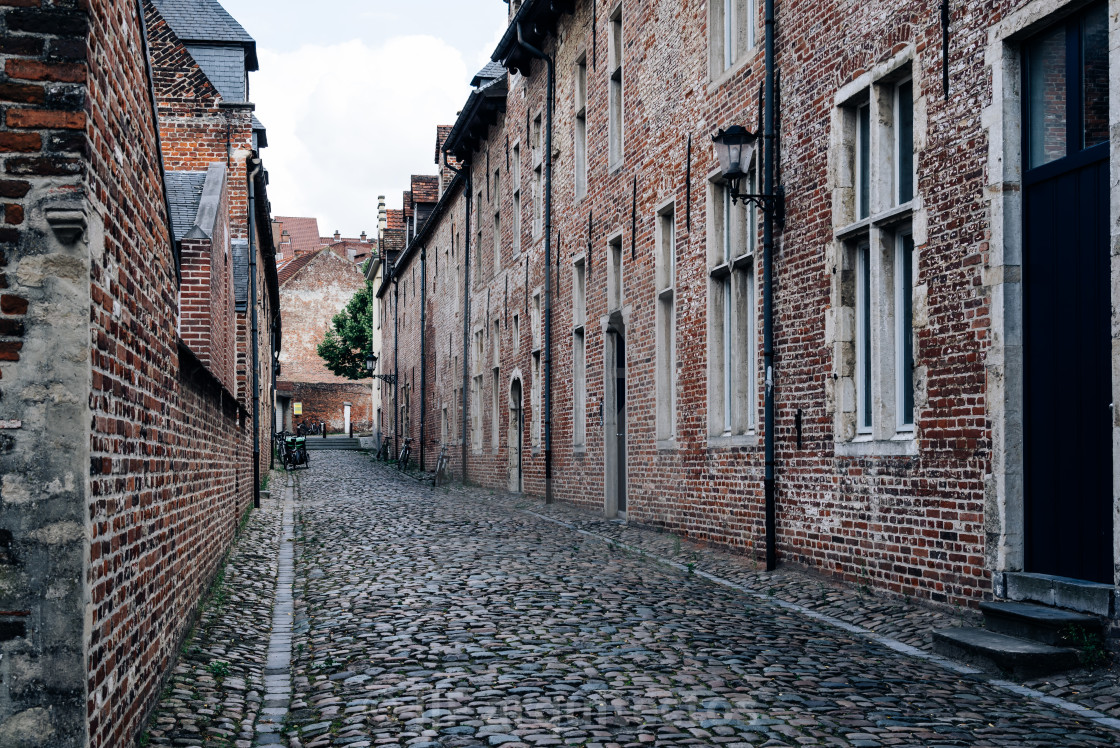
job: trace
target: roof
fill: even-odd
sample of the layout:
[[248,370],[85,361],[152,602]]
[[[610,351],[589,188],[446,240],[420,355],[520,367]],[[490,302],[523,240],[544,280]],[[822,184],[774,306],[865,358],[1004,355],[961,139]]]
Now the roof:
[[524,40],[539,49],[546,38],[554,32],[556,21],[562,13],[572,13],[574,6],[574,0],[524,0],[523,4],[509,25],[491,58],[494,61],[503,63],[507,70],[527,75],[531,73],[532,62],[535,58],[522,47],[518,39],[518,29],[521,29]]
[[318,251],[309,253],[298,256],[278,267],[279,283],[283,285],[311,262],[316,257],[322,249]]
[[165,184],[172,213],[172,226],[175,242],[187,239],[209,239],[213,237],[218,218],[218,214],[225,188],[226,170],[225,163],[211,164],[206,172],[166,172]]
[[175,34],[185,43],[190,42],[239,45],[245,49],[245,67],[249,70],[257,70],[259,66],[257,58],[255,41],[235,19],[215,0],[153,0],[155,5]]
[[233,264],[235,307],[239,310],[246,309],[248,302],[249,268],[249,246],[247,241],[243,239],[233,239],[231,243],[231,252]]
[[425,246],[438,223],[438,219],[450,208],[461,187],[465,185],[465,177],[461,174],[457,174],[452,181],[437,204],[435,205],[430,217],[405,249],[396,259],[393,265],[393,273],[398,273],[404,269],[419,247]]
[[472,86],[477,87],[486,82],[503,77],[508,73],[501,62],[490,60],[485,67],[477,73],[471,82]]
[[405,217],[404,210],[394,210],[387,210],[387,230],[403,230],[405,227],[404,215]]
[[435,164],[441,164],[441,152],[444,144],[453,129],[453,125],[442,125],[437,127],[437,137],[435,153]]
[[268,148],[267,131],[265,127],[254,114],[251,118],[252,124],[252,129],[257,138],[257,148]]
[[175,242],[181,241],[194,227],[206,179],[207,172],[166,172],[165,183],[172,214],[172,228]]
[[427,203],[434,204],[439,201],[439,177],[426,175],[414,175],[411,177],[412,195],[412,200],[416,203]]
[[444,145],[444,149],[463,162],[468,161],[481,142],[487,135],[491,126],[496,123],[498,114],[506,110],[506,97],[508,90],[507,79],[503,77],[485,84],[471,93]]
[[280,224],[279,231],[275,232],[278,237],[284,231],[288,231],[294,252],[310,252],[322,249],[323,243],[321,242],[317,219],[304,217],[289,217],[275,216],[272,221]]
[[245,103],[248,98],[245,56],[244,50],[234,46],[187,44],[187,49],[225,101],[232,103]]

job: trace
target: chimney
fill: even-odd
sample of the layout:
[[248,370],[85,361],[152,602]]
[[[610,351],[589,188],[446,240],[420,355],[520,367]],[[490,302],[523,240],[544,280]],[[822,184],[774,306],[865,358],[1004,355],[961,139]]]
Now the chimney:
[[363,231],[360,236],[360,241],[364,243],[367,242],[367,232]]
[[339,231],[337,229],[334,233],[333,237],[336,242],[340,240],[341,239],[341,235]]
[[383,240],[383,234],[387,227],[387,209],[384,195],[378,195],[378,235],[379,241]]

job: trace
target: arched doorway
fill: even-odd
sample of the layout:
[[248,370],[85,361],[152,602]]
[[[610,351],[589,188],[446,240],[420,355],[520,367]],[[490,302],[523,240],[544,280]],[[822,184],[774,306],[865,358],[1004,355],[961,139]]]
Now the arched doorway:
[[510,492],[521,493],[523,489],[523,452],[524,414],[521,379],[516,377],[511,380],[509,400],[508,450],[509,456],[509,476],[508,487]]

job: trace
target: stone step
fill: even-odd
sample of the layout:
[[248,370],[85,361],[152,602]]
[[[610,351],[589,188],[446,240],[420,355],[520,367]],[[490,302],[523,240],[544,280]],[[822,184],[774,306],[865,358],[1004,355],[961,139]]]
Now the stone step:
[[933,650],[939,654],[972,665],[988,672],[1021,680],[1030,679],[1078,667],[1080,663],[1076,649],[1055,647],[1038,642],[1013,637],[979,628],[966,627],[933,630]]
[[1104,617],[1111,617],[1114,606],[1115,589],[1113,585],[1043,574],[1020,572],[1006,572],[1005,577],[1006,595],[1011,601],[1034,602]]
[[980,609],[985,617],[985,628],[990,631],[1054,646],[1071,646],[1070,629],[1081,629],[1085,634],[1100,635],[1103,631],[1103,621],[1100,617],[1078,612],[1031,603],[999,601],[980,603]]
[[358,450],[362,449],[360,440],[356,438],[352,439],[343,437],[329,437],[325,438],[312,436],[307,438],[306,443],[308,450]]

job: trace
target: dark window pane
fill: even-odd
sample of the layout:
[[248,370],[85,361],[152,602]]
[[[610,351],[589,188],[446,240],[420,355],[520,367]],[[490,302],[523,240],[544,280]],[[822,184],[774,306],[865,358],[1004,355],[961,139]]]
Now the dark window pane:
[[914,195],[914,151],[913,128],[913,81],[907,81],[898,87],[897,137],[898,141],[898,199],[900,205],[910,201]]
[[860,390],[858,400],[860,428],[869,429],[872,425],[871,390],[871,338],[870,267],[869,246],[863,245],[857,249],[858,274],[857,309],[858,318],[857,331],[858,337]]
[[899,264],[900,304],[899,317],[901,344],[899,367],[899,385],[901,390],[900,405],[901,410],[899,420],[901,425],[908,425],[914,423],[914,387],[913,380],[914,360],[913,337],[913,238],[911,234],[906,234],[901,237]]
[[1066,76],[1066,31],[1062,25],[1039,36],[1028,45],[1026,58],[1028,83],[1027,88],[1029,119],[1029,168],[1040,166],[1067,155]]
[[1082,21],[1082,97],[1083,130],[1082,147],[1087,148],[1109,141],[1109,114],[1108,31],[1107,6],[1102,3],[1089,10]]
[[869,213],[870,151],[870,106],[863,106],[858,109],[858,200],[857,212],[860,219],[868,217]]

